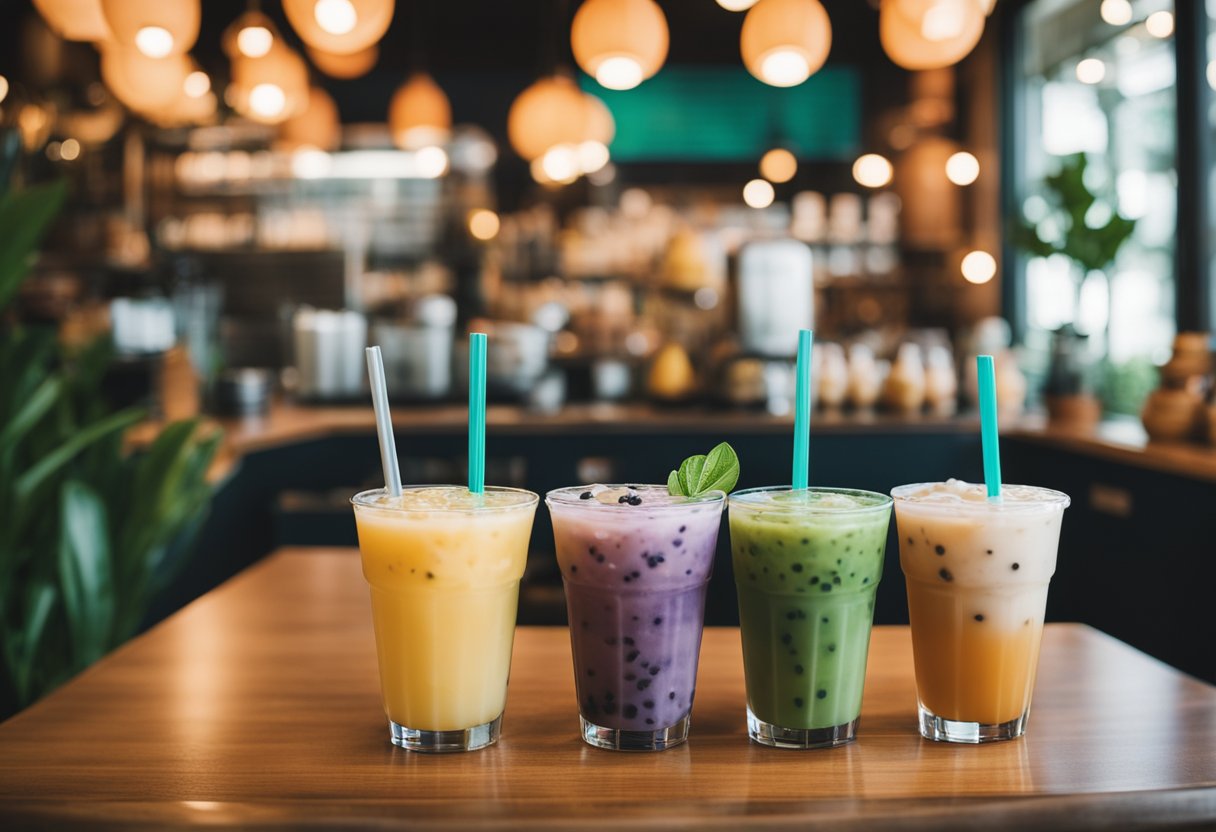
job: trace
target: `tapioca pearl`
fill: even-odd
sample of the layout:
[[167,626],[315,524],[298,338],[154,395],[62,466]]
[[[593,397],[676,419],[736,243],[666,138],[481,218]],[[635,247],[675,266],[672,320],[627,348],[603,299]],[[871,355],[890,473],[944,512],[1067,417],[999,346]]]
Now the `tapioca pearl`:
[[633,638],[629,636],[624,636],[622,639],[622,643],[627,646],[634,646],[635,642]]
[[796,675],[801,675],[804,673],[804,667],[800,664],[796,664],[793,669]]
[[941,579],[946,582],[950,582],[953,581],[953,576],[951,572],[945,568],[940,569],[938,574]]
[[637,681],[636,685],[637,691],[644,691],[652,684],[652,679],[643,677]]
[[789,646],[792,641],[792,634],[787,632],[782,634],[780,638],[783,645]]
[[832,584],[824,582],[820,584],[820,588],[823,593],[831,592],[832,588]]
[[795,697],[793,701],[795,707],[800,708],[804,707],[804,700],[800,697]]
[[592,668],[587,668],[586,671],[586,675],[589,677],[593,677],[597,674],[595,674],[595,670]]
[[647,709],[653,710],[655,706],[655,702],[651,698],[643,701],[643,706]]
[[793,563],[790,570],[796,573],[800,573],[804,571],[804,565],[801,563]]
[[663,622],[663,617],[654,617],[653,622],[654,626],[661,626]]
[[683,545],[683,538],[676,538],[672,540],[673,547],[678,548]]
[[673,690],[669,692],[669,700],[675,700],[677,695],[675,691]]
[[626,663],[632,663],[640,654],[637,649],[633,649],[626,654],[625,659]]
[[978,614],[978,613],[973,616],[975,621],[979,622],[983,622],[985,618],[983,614]]
[[678,530],[679,533],[684,533],[686,530],[686,525],[681,525]]
[[660,672],[661,668],[657,664],[651,666],[648,670],[651,676],[655,676]]
[[827,651],[833,654],[836,650],[836,645],[834,644],[831,644],[827,645]]
[[992,549],[986,549],[986,554],[990,556],[994,554],[994,550]]
[[938,543],[934,548],[935,553],[939,556],[943,556],[946,554],[946,550],[944,546]]
[[571,564],[570,569],[570,570],[572,574],[577,573],[578,569],[577,565]]
[[1012,564],[1011,568],[1014,572],[1020,569],[1020,564],[1016,562]]
[[821,700],[827,697],[827,689],[819,689],[816,694],[816,697]]
[[825,624],[829,623],[829,617],[825,616],[824,615],[821,619],[821,623]]
[[636,706],[632,704],[627,704],[623,706],[621,713],[623,717],[630,719],[634,718],[638,715],[638,710]]
[[812,576],[809,582],[810,585],[816,585],[820,583],[820,580],[819,576]]
[[624,679],[628,682],[634,682],[637,678],[636,674],[629,672],[624,675]]

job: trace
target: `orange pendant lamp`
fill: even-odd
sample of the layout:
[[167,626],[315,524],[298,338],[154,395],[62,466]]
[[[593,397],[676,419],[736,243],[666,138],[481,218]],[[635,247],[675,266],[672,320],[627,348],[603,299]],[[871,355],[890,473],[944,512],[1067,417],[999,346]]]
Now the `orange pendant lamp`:
[[193,68],[191,61],[184,55],[176,54],[160,58],[151,58],[132,48],[125,48],[109,43],[101,46],[101,76],[105,85],[118,100],[130,109],[140,113],[150,113],[169,107],[182,96],[186,80]]
[[746,13],[741,32],[740,45],[743,62],[750,73],[764,83],[778,87],[792,87],[804,82],[826,62],[832,44],[832,31],[829,16],[819,0],[760,0]]
[[660,7],[652,0],[586,0],[575,14],[571,31],[571,46],[578,65],[604,87],[616,90],[630,89],[656,74],[666,60],[669,44],[669,33],[666,19]]
[[221,39],[222,47],[229,58],[243,57],[256,58],[265,56],[273,47],[279,36],[273,23],[267,16],[258,11],[250,10],[237,17],[225,30]]
[[200,0],[101,0],[101,7],[114,40],[119,45],[135,49],[149,58],[162,58],[187,52],[197,41],[201,17]]
[[281,147],[290,150],[313,148],[331,152],[339,146],[341,138],[341,127],[337,105],[330,95],[318,87],[311,87],[305,110],[283,122],[279,128],[279,142]]
[[519,94],[513,102],[508,114],[508,137],[512,146],[521,157],[528,161],[538,158],[555,145],[581,143],[584,130],[585,104],[582,92],[571,78],[565,75],[554,75],[539,79]]
[[306,47],[306,52],[311,62],[319,71],[332,78],[347,80],[363,76],[375,66],[379,59],[379,47],[373,44],[365,49],[345,55],[340,55]]
[[894,63],[906,69],[916,71],[944,68],[959,62],[975,48],[984,32],[985,10],[982,0],[882,0],[879,19],[880,39],[885,52]]
[[61,38],[72,41],[99,42],[110,38],[110,31],[103,12],[100,0],[34,0],[34,5],[52,31]]
[[265,56],[258,58],[239,57],[232,61],[232,105],[243,115],[255,121],[268,124],[278,124],[300,112],[308,105],[309,91],[307,67],[302,58],[277,40],[275,45]]
[[377,43],[385,35],[396,8],[394,0],[283,0],[283,9],[289,22],[304,43],[311,48],[338,55],[348,55],[365,49]]
[[445,145],[450,137],[452,121],[450,103],[445,93],[429,74],[420,72],[412,75],[398,88],[390,102],[388,121],[394,145],[406,150],[418,150],[424,147]]

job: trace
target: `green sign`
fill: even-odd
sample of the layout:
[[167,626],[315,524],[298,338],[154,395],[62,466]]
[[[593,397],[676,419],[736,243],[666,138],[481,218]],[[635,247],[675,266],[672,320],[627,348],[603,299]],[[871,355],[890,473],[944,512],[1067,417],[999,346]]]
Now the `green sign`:
[[611,146],[613,159],[622,162],[730,162],[753,161],[777,142],[790,146],[800,158],[811,160],[843,160],[852,158],[859,150],[861,113],[860,80],[856,68],[844,66],[825,67],[801,85],[791,88],[775,88],[757,81],[742,67],[668,66],[635,89],[624,91],[607,90],[585,75],[580,81],[584,89],[600,97],[607,104],[616,122],[616,134]]

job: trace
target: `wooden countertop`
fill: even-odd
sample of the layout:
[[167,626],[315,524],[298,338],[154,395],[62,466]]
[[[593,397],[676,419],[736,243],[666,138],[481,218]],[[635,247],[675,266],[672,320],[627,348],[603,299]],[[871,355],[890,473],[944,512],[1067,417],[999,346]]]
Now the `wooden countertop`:
[[305,549],[281,551],[195,602],[0,728],[0,826],[6,830],[67,827],[172,829],[230,824],[250,828],[470,828],[706,829],[791,828],[819,822],[838,828],[886,829],[1154,827],[1216,821],[1216,689],[1195,681],[1106,636],[1079,625],[1048,625],[1029,735],[1019,741],[976,747],[933,744],[917,736],[909,636],[905,627],[875,629],[859,741],[831,751],[789,752],[748,744],[744,727],[739,633],[731,628],[706,630],[691,742],[661,754],[622,754],[591,749],[579,740],[567,634],[562,628],[521,628],[517,635],[503,739],[487,751],[437,757],[412,754],[390,746],[380,705],[367,594],[354,551]]
[[1192,442],[1161,442],[1150,440],[1139,421],[1132,419],[1121,419],[1102,423],[1093,431],[1079,431],[1043,424],[1032,428],[1020,427],[1007,432],[1008,436],[1058,449],[1088,455],[1114,462],[1216,483],[1216,446]]
[[[492,405],[487,412],[487,429],[499,436],[605,433],[698,434],[721,437],[744,432],[755,434],[787,433],[792,430],[792,416],[774,416],[761,412],[690,406],[665,408],[641,403],[569,404],[556,413],[537,413],[515,405]],[[1046,424],[1041,416],[1033,414],[1001,422],[1004,436],[1134,466],[1216,483],[1216,447],[1194,443],[1161,443],[1149,441],[1138,421],[1128,419],[1101,423],[1096,430],[1079,432]],[[337,435],[373,435],[376,427],[370,406],[309,405],[277,400],[265,416],[210,420],[224,430],[225,440],[211,473],[213,479],[223,478],[246,453]],[[909,416],[879,411],[816,410],[812,429],[818,434],[863,434],[869,432],[905,432],[909,434],[978,432],[978,418],[974,414]],[[467,410],[462,405],[396,405],[393,413],[396,430],[411,435],[462,434],[466,429]],[[150,443],[162,425],[151,421],[135,427],[127,436],[135,447]]]

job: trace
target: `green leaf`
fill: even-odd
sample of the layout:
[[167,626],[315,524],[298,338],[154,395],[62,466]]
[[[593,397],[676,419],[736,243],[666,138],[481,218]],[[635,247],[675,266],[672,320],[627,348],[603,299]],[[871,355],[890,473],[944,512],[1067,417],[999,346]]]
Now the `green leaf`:
[[36,490],[44,481],[69,462],[83,449],[109,433],[122,430],[139,421],[143,416],[142,412],[135,410],[125,410],[107,416],[75,434],[52,453],[44,457],[18,479],[14,490],[20,499],[26,498]]
[[684,485],[685,494],[690,497],[698,495],[698,485],[706,459],[706,455],[695,455],[684,460],[679,469],[679,476]]
[[728,493],[737,484],[740,471],[740,466],[736,451],[727,443],[723,442],[711,450],[707,457],[697,489],[698,494],[718,490]]
[[62,383],[60,378],[52,376],[46,379],[9,419],[8,423],[0,433],[0,451],[16,444],[42,417],[54,404],[62,389]]
[[59,578],[67,616],[73,654],[80,667],[99,659],[106,652],[113,625],[115,602],[111,571],[108,527],[105,506],[96,493],[81,482],[70,480],[63,485],[61,497],[61,533],[59,549]]
[[712,449],[708,455],[695,455],[684,460],[679,469],[670,473],[668,479],[668,492],[675,496],[696,497],[714,491],[729,492],[737,484],[740,470],[740,466],[736,451],[727,443],[723,442]]
[[0,195],[0,254],[0,310],[5,307],[27,274],[35,252],[47,227],[59,211],[66,193],[66,181],[60,180],[26,188],[19,191],[8,191]]

